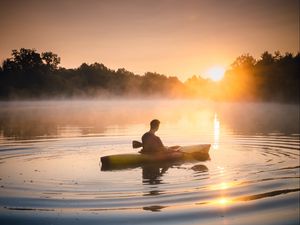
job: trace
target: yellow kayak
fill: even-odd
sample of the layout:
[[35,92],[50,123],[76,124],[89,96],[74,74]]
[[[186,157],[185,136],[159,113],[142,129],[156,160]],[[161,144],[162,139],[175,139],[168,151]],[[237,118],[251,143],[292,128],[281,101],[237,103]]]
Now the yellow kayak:
[[199,145],[183,146],[179,148],[175,151],[167,151],[154,154],[142,154],[136,153],[122,154],[112,155],[101,157],[101,170],[110,170],[121,169],[132,168],[144,165],[156,163],[163,163],[183,161],[205,161],[210,159],[209,154],[210,144],[201,144]]

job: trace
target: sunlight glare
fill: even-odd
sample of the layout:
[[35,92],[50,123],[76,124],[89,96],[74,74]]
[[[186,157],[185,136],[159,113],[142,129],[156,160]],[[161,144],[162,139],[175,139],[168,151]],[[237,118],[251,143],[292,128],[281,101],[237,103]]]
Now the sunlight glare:
[[223,197],[219,199],[215,202],[219,205],[222,206],[224,206],[229,205],[232,201],[228,198]]
[[236,182],[220,182],[222,183],[212,185],[208,188],[211,190],[227,190],[231,188],[233,188],[237,186],[240,186],[240,184]]
[[224,182],[223,181],[220,185],[220,189],[224,190],[229,188],[229,187],[228,183]]
[[214,119],[214,123],[213,121],[214,127],[214,142],[213,147],[214,149],[218,149],[219,145],[220,131],[220,123],[218,119],[217,115],[215,112]]
[[214,66],[212,67],[205,72],[205,76],[209,78],[214,81],[220,81],[223,77],[226,70],[224,67],[220,66]]
[[229,198],[225,196],[222,196],[218,198],[211,201],[210,200],[210,204],[211,204],[219,206],[223,208],[224,207],[226,207],[233,204],[234,202],[235,201],[231,198]]

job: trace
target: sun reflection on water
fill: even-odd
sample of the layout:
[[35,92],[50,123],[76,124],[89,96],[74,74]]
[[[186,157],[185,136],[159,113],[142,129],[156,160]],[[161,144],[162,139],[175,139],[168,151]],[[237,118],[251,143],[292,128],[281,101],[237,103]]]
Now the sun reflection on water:
[[214,127],[214,142],[213,147],[214,149],[218,149],[219,147],[220,131],[220,122],[216,113],[215,112],[214,119],[214,123],[213,121]]
[[213,202],[213,203],[223,207],[227,206],[231,204],[232,204],[233,200],[227,197],[222,197],[214,201]]
[[219,187],[216,189],[219,189],[224,190],[229,188],[230,186],[230,184],[225,182],[220,183],[217,187]]

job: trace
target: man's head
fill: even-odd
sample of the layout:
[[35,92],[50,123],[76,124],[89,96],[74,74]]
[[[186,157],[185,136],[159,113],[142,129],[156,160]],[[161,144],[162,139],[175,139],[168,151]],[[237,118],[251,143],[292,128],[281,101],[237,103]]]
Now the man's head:
[[150,122],[150,126],[151,130],[158,130],[160,123],[160,121],[156,119],[155,119]]

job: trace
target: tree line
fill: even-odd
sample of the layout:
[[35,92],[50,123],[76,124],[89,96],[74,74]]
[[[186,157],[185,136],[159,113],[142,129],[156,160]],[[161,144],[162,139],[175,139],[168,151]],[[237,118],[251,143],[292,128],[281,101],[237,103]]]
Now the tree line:
[[271,54],[268,52],[264,52],[258,61],[248,54],[240,56],[233,62],[230,68],[226,72],[222,81],[216,82],[197,76],[193,76],[183,83],[176,76],[168,76],[153,72],[147,72],[143,75],[137,75],[123,68],[113,70],[100,63],[89,64],[85,63],[74,69],[67,69],[59,66],[60,62],[60,58],[57,54],[50,52],[45,52],[39,53],[34,49],[28,49],[22,48],[19,50],[13,50],[10,58],[4,60],[0,68],[0,98],[4,100],[17,99],[57,98],[62,97],[96,97],[100,96],[111,97],[158,97],[181,98],[205,98],[223,101],[241,101],[245,100],[256,101],[272,101],[299,102],[300,66],[300,54],[295,55],[288,53],[283,55],[278,52]]

